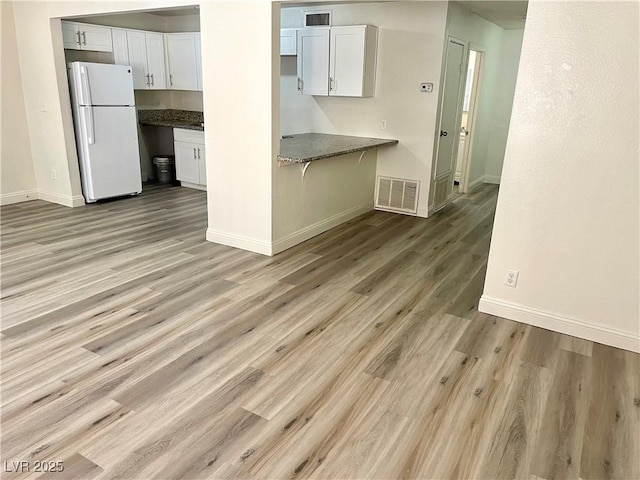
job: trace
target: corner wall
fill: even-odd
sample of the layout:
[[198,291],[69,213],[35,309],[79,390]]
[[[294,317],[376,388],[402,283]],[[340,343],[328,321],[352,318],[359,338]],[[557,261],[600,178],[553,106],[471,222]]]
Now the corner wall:
[[[640,318],[639,229],[640,210],[638,149],[640,142],[639,123],[639,6],[637,2],[550,2],[531,0],[529,6],[518,78],[484,290],[480,305],[482,311],[629,350],[640,351]],[[518,270],[520,274],[516,289],[502,285],[507,269]]]
[[13,2],[7,1],[0,2],[2,63],[1,74],[1,132],[0,175],[1,179],[0,190],[0,204],[4,205],[28,200],[37,199],[37,186],[32,157],[29,133],[27,123],[21,74],[18,55],[16,34],[13,11]]

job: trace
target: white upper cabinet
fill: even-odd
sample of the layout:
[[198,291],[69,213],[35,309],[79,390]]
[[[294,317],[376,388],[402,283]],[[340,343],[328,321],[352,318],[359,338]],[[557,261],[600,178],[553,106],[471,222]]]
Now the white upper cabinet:
[[111,28],[107,27],[72,22],[62,21],[63,46],[67,49],[86,50],[108,52],[112,52],[112,35]]
[[127,42],[129,59],[129,63],[132,67],[133,71],[134,89],[166,89],[165,64],[163,34],[159,33],[130,30],[127,30]]
[[377,41],[377,27],[364,25],[362,26],[345,26],[321,28],[317,27],[298,30],[298,89],[301,94],[360,97],[374,96]]
[[125,29],[113,28],[112,31],[112,39],[113,47],[114,63],[117,65],[130,65],[128,49],[127,38],[127,32]]
[[280,36],[280,56],[293,56],[297,54],[297,28],[282,28]]
[[169,83],[168,88],[179,90],[199,90],[198,85],[199,85],[198,50],[196,43],[196,33],[171,33],[165,34]]
[[330,51],[329,88],[329,95],[334,96],[369,97],[374,95],[377,36],[377,28],[370,26],[349,26],[345,27],[331,27]]
[[327,96],[329,91],[329,48],[330,32],[329,28],[316,27],[310,28],[299,29],[297,33],[297,65],[298,83],[297,87],[300,94],[312,95]]

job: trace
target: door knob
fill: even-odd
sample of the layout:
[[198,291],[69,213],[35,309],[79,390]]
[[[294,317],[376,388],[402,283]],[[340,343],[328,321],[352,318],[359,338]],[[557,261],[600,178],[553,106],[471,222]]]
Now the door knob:
[[446,136],[449,134],[445,131],[440,131],[440,135],[441,137]]

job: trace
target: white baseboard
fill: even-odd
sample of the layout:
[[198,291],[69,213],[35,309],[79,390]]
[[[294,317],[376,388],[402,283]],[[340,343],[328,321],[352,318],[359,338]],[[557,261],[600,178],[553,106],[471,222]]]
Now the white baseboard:
[[580,338],[631,351],[640,353],[640,336],[631,333],[594,324],[509,302],[489,297],[483,295],[480,300],[479,308],[481,312],[509,319]]
[[272,254],[276,254],[303,242],[332,228],[374,209],[373,203],[368,203],[347,210],[287,235],[275,241],[272,246]]
[[20,191],[8,193],[4,193],[0,194],[0,205],[6,205],[28,201],[34,200],[38,200],[38,194],[37,190],[23,190],[25,191]]
[[45,201],[58,204],[69,207],[77,207],[85,205],[85,198],[81,195],[69,196],[71,195],[62,195],[57,193],[51,192],[47,192],[40,190],[38,192],[38,198]]
[[484,176],[482,176],[470,182],[468,186],[468,190],[470,190],[477,185],[484,183]]
[[501,177],[500,176],[488,175],[484,175],[483,179],[483,183],[494,184],[500,184]]
[[206,232],[206,240],[212,242],[221,244],[270,256],[273,255],[272,246],[271,242],[266,242],[242,236],[213,230],[209,227]]

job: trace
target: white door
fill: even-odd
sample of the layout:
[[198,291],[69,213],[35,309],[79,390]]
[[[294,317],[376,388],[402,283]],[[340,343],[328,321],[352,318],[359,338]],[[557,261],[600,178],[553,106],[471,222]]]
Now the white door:
[[365,27],[333,27],[331,31],[330,52],[329,95],[344,96],[356,96],[361,97],[363,94],[365,42]]
[[80,105],[117,106],[127,105],[131,106],[135,105],[135,101],[133,87],[132,68],[128,66],[79,62],[72,64],[72,69],[80,69],[80,90],[78,100]]
[[199,91],[203,91],[202,68],[202,61],[201,40],[201,36],[198,32],[195,36],[196,58],[197,80],[197,88]]
[[62,21],[61,25],[63,40],[63,45],[64,49],[74,49],[78,50],[81,49],[81,42],[79,34],[78,27],[76,23]]
[[142,188],[135,107],[81,107],[81,116],[85,121],[87,131],[92,140],[86,143],[87,154],[82,163],[87,175],[88,183],[85,193],[86,200],[90,202],[99,199],[141,192]]
[[199,165],[197,155],[197,145],[192,143],[176,141],[174,143],[176,171],[176,176],[177,180],[195,184],[199,184],[200,182]]
[[297,59],[298,91],[303,94],[312,95],[322,95],[327,96],[329,87],[329,50],[330,32],[329,28],[315,28],[298,29],[298,50]]
[[127,39],[129,62],[133,70],[134,89],[149,89],[149,81],[147,75],[147,57],[146,50],[145,33],[139,31],[127,30]]
[[452,39],[448,43],[443,92],[442,97],[438,143],[435,168],[434,169],[434,207],[436,211],[446,206],[453,188],[453,180],[459,135],[460,114],[462,105],[462,81],[463,75],[464,45]]
[[112,37],[113,49],[114,63],[117,65],[130,65],[129,60],[129,56],[127,42],[127,34],[126,30],[122,29],[118,29],[114,28],[112,31]]
[[169,72],[169,89],[186,90],[198,90],[198,76],[195,35],[190,33],[174,33],[166,35],[166,42]]
[[112,34],[110,28],[106,27],[81,24],[80,26],[82,45],[82,49],[87,50],[95,51],[112,52],[113,49],[112,44]]
[[164,52],[164,41],[163,34],[146,32],[145,35],[147,58],[147,66],[149,75],[150,89],[166,89],[165,57]]

